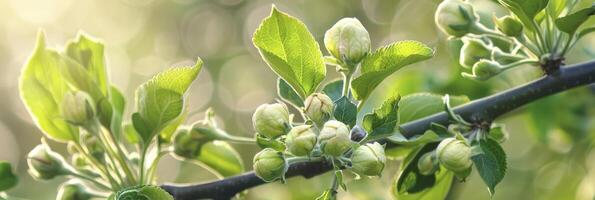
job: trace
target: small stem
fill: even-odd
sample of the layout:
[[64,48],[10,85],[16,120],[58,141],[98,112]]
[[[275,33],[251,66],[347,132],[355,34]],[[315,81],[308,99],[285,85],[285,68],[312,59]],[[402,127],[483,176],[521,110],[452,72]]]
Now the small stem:
[[343,75],[343,83],[342,96],[349,97],[350,87],[351,83],[352,73],[351,71],[344,71],[340,73]]
[[254,144],[256,143],[256,139],[255,138],[251,138],[236,136],[231,136],[230,134],[227,141],[231,143],[242,144]]
[[291,157],[286,159],[289,165],[290,164],[302,162],[311,161],[311,162],[320,161],[324,158],[320,157],[311,157],[302,156],[298,157]]
[[103,178],[103,179],[108,180],[113,187],[114,190],[118,190],[122,187],[121,186],[118,182],[113,179],[108,172],[107,167],[99,162],[95,157],[91,156],[89,152],[85,151],[87,150],[81,146],[80,141],[78,141],[74,143],[77,150],[91,162],[91,166],[92,166],[98,170]]
[[150,144],[146,144],[142,147],[140,160],[139,167],[139,178],[140,176],[139,183],[140,185],[144,184],[144,168],[146,156],[149,145]]
[[525,59],[523,60],[522,60],[512,63],[502,66],[502,68],[506,70],[520,65],[527,64],[539,64],[539,61],[531,59]]
[[84,180],[86,180],[92,183],[96,186],[104,190],[110,191],[114,191],[111,187],[105,184],[98,181],[91,177],[89,177],[83,174],[81,174],[75,171],[69,171],[69,174],[75,177],[80,178]]

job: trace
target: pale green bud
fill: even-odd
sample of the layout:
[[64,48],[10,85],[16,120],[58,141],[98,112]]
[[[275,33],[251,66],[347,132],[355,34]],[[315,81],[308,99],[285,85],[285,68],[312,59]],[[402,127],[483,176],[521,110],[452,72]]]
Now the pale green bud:
[[199,133],[194,131],[190,131],[189,129],[185,128],[181,128],[176,132],[174,136],[173,143],[174,154],[182,158],[193,159],[197,158],[200,154],[200,152],[202,145],[210,141],[210,139],[203,135]]
[[418,161],[417,165],[419,172],[423,175],[430,175],[436,172],[439,168],[438,162],[434,154],[434,152],[428,152],[421,156],[419,160]]
[[369,34],[365,28],[357,18],[342,18],[325,33],[324,41],[326,48],[331,55],[345,63],[354,66],[364,58],[370,50],[371,43]]
[[61,114],[64,119],[68,122],[72,124],[81,126],[86,124],[95,117],[95,112],[92,105],[93,105],[91,98],[85,92],[79,91],[71,92],[66,93],[62,101],[61,108]]
[[57,176],[65,175],[69,173],[66,163],[63,157],[59,154],[53,151],[44,142],[37,146],[28,154],[27,161],[29,167],[29,171],[30,175],[39,180],[48,180],[53,178]]
[[320,127],[325,122],[330,119],[333,109],[334,105],[332,99],[326,95],[321,93],[315,93],[306,98],[305,103],[305,114],[314,122]]
[[472,69],[473,75],[464,74],[464,76],[478,80],[486,80],[501,73],[504,69],[500,64],[494,61],[486,60],[481,60],[473,65]]
[[386,159],[383,146],[376,142],[372,143],[368,143],[357,148],[353,153],[351,158],[352,164],[352,170],[357,173],[361,175],[370,176],[380,176],[384,168],[386,161]]
[[291,153],[297,156],[305,156],[309,155],[313,148],[315,147],[317,139],[317,135],[313,131],[311,128],[311,125],[301,125],[292,128],[290,132],[289,132],[285,141],[287,146],[287,150]]
[[270,182],[281,179],[284,179],[284,176],[288,168],[288,164],[284,157],[283,153],[270,148],[266,148],[261,151],[255,155],[253,162],[253,167],[255,172],[257,176],[266,182]]
[[323,154],[334,156],[340,156],[346,151],[350,148],[353,143],[350,138],[350,132],[347,126],[343,123],[339,121],[333,120],[325,122],[324,126],[320,132],[319,138]]
[[258,133],[266,137],[273,139],[285,134],[289,131],[290,127],[289,116],[289,112],[285,104],[279,103],[272,104],[264,104],[259,106],[254,113],[252,118],[254,127]]
[[491,48],[479,39],[471,38],[463,38],[463,45],[461,49],[460,57],[459,61],[462,66],[466,68],[472,68],[474,64],[478,62],[482,59],[490,59],[492,55],[492,51]]
[[439,161],[443,166],[449,170],[459,174],[468,171],[472,165],[471,154],[471,149],[469,145],[465,141],[459,140],[455,138],[447,138],[440,142],[436,150],[437,157]]
[[441,2],[437,8],[435,15],[435,21],[438,26],[441,30],[449,35],[457,37],[461,37],[469,33],[474,32],[474,27],[478,24],[479,18],[477,14],[474,10],[471,4],[466,1],[460,0],[446,0]]
[[523,26],[520,21],[512,17],[507,15],[500,18],[494,18],[494,21],[498,30],[508,36],[515,37],[520,36],[522,32],[523,28]]
[[94,195],[93,195],[87,190],[85,186],[78,182],[68,182],[63,184],[62,184],[59,189],[58,193],[56,197],[56,200],[87,200],[92,199]]

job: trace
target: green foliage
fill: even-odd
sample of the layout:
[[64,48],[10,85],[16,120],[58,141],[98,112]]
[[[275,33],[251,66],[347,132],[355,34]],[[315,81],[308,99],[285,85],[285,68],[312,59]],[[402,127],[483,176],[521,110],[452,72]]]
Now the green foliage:
[[369,133],[367,140],[371,140],[387,136],[393,134],[398,121],[398,105],[401,97],[397,95],[398,96],[391,97],[384,101],[380,108],[375,109],[373,113],[367,114],[365,115],[362,123],[362,127]]
[[529,0],[523,1],[525,0],[499,0],[499,2],[517,16],[526,28],[532,31],[535,31],[534,20],[535,16],[542,10],[547,6],[549,0]]
[[[394,195],[399,196],[409,194],[413,194],[418,193],[431,188],[437,183],[437,174],[423,175],[419,170],[417,164],[420,158],[426,153],[432,151],[437,147],[437,143],[431,143],[418,148],[411,153],[402,161],[401,168],[402,169],[398,176],[394,186]],[[441,172],[446,172],[450,175],[445,175],[451,180],[445,180],[450,183],[453,177],[452,173],[444,169],[440,169],[438,175]],[[450,186],[450,184],[448,184],[447,191]]]
[[479,146],[482,153],[479,154],[472,157],[472,159],[477,169],[479,174],[488,187],[490,194],[494,195],[496,185],[503,179],[507,168],[506,155],[504,151],[500,145],[496,141],[489,139],[480,140]]
[[[408,122],[428,116],[443,111],[444,105],[442,98],[442,96],[434,94],[428,93],[416,93],[410,95],[404,96],[399,103],[400,110],[399,113],[399,124],[404,124]],[[450,96],[450,102],[451,106],[456,106],[461,105],[468,102],[470,100],[465,96]]]
[[323,61],[322,54],[317,43],[306,27],[301,21],[282,12],[273,7],[270,16],[264,20],[254,34],[253,41],[254,45],[258,48],[262,56],[271,68],[274,71],[288,83],[303,98],[305,98],[314,92],[327,73]]
[[113,200],[173,200],[174,198],[168,193],[159,187],[157,186],[143,185],[145,186],[137,186],[129,188],[120,191],[115,195],[113,195],[108,199]]
[[322,91],[334,101],[336,101],[340,99],[343,96],[342,93],[343,80],[341,79],[337,79],[337,80],[330,82],[324,86]]
[[199,58],[195,66],[171,68],[169,70],[159,73],[150,80],[139,87],[136,92],[136,101],[137,113],[133,114],[133,122],[134,126],[144,142],[147,143],[156,135],[161,131],[171,122],[182,114],[184,107],[184,94],[198,75],[203,63]]
[[356,121],[357,113],[357,106],[350,101],[349,98],[345,97],[341,97],[341,98],[335,101],[334,112],[333,112],[335,119],[344,123],[350,126],[350,127],[354,127]]
[[352,91],[355,98],[359,100],[365,100],[371,93],[385,78],[407,65],[425,60],[431,58],[433,55],[433,50],[421,43],[416,41],[400,41],[378,49],[367,56],[361,63],[361,75],[353,80],[352,87]]
[[256,134],[256,142],[258,146],[262,149],[270,148],[281,152],[285,150],[286,148],[285,144],[282,142],[278,140],[274,139],[270,139],[259,134]]
[[222,141],[212,141],[206,143],[201,146],[200,152],[196,159],[198,161],[214,173],[219,175],[219,177],[226,177],[241,174],[244,170],[244,166],[241,158],[237,151],[230,145],[226,142]]
[[280,78],[277,81],[277,90],[278,94],[282,99],[295,106],[296,107],[303,107],[304,105],[303,103],[304,99],[300,96],[295,91],[287,82]]
[[595,4],[594,6],[580,10],[576,12],[560,18],[556,19],[555,23],[558,28],[562,31],[569,34],[574,34],[579,27],[585,22],[589,19],[589,17],[595,14]]
[[0,161],[0,192],[5,191],[12,188],[18,184],[19,180],[17,176],[13,173],[12,169],[11,164],[5,161]]

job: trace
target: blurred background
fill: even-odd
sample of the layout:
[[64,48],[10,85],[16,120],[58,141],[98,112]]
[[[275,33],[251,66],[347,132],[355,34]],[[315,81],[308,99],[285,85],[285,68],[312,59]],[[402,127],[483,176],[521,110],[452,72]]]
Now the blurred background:
[[[259,104],[275,101],[276,96],[276,76],[263,61],[251,41],[252,35],[262,19],[268,15],[273,3],[280,9],[302,20],[321,44],[326,30],[342,17],[357,17],[370,32],[374,48],[400,40],[416,40],[424,42],[436,50],[436,58],[413,65],[391,76],[372,95],[364,110],[372,110],[386,96],[396,93],[404,95],[416,92],[430,92],[441,94],[466,95],[472,99],[480,98],[529,81],[540,75],[539,70],[530,68],[515,69],[482,84],[461,78],[457,59],[461,41],[450,41],[436,29],[433,17],[438,0],[324,0],[271,1],[267,0],[66,0],[0,0],[0,124],[0,160],[10,161],[16,168],[22,182],[8,193],[26,199],[54,199],[58,185],[65,179],[59,179],[47,182],[36,182],[27,174],[26,155],[40,140],[42,134],[35,126],[19,98],[17,81],[22,67],[34,47],[37,29],[46,29],[48,47],[61,48],[81,30],[105,42],[110,79],[131,100],[136,87],[158,72],[172,66],[191,65],[199,55],[205,62],[205,66],[190,92],[189,110],[194,113],[187,123],[202,119],[202,113],[209,107],[213,108],[224,127],[232,134],[252,137],[251,114]],[[543,99],[498,119],[509,127],[510,140],[504,144],[508,157],[509,171],[492,199],[595,199],[595,151],[593,147],[595,131],[595,86],[576,89]],[[329,186],[331,175],[327,174],[310,180],[299,177],[290,179],[287,185],[276,183],[258,187],[244,194],[247,199],[313,199]],[[396,177],[399,161],[391,160],[381,179],[354,180],[353,176],[347,176],[348,192],[340,192],[340,199],[392,199],[391,185]],[[216,179],[214,175],[196,165],[179,162],[167,156],[158,167],[159,182],[191,183]],[[490,199],[488,191],[474,171],[472,177],[465,183],[454,185],[449,199]],[[593,35],[582,40],[569,55],[567,65],[595,58],[595,37]],[[492,14],[500,16],[506,13],[492,0],[472,0],[486,25],[491,25]],[[247,170],[251,169],[253,155],[258,151],[258,147],[247,145],[234,145],[240,152]],[[327,82],[339,75],[329,66]],[[64,145],[49,143],[58,152],[65,152]],[[585,27],[595,24],[592,19]],[[129,101],[128,110],[133,106]]]

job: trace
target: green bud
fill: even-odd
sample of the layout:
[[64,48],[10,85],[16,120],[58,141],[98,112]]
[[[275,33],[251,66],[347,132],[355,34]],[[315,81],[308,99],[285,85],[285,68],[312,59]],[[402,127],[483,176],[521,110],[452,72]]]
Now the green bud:
[[284,176],[288,168],[288,164],[284,157],[283,153],[270,148],[266,148],[261,151],[255,155],[253,162],[253,167],[255,172],[257,176],[266,182],[270,182],[281,179],[284,179]]
[[472,78],[478,80],[486,80],[501,73],[504,69],[503,68],[500,64],[494,61],[486,60],[483,59],[478,62],[474,64],[472,69],[473,73],[473,75],[466,74],[462,74],[466,77]]
[[289,112],[285,104],[279,103],[275,103],[273,104],[264,104],[259,106],[256,110],[254,114],[252,119],[254,127],[258,133],[266,137],[273,139],[285,134],[289,131],[290,127],[289,116]]
[[30,175],[39,180],[49,180],[57,176],[69,174],[68,166],[65,163],[64,158],[59,154],[51,150],[48,145],[44,142],[43,142],[37,146],[28,154],[27,161],[29,167],[29,171]]
[[75,125],[81,126],[86,124],[95,117],[95,112],[92,105],[93,105],[92,101],[88,94],[84,92],[80,91],[76,91],[74,92],[70,92],[66,93],[62,101],[61,108],[61,113],[63,118],[68,122]]
[[203,135],[198,132],[192,131],[186,128],[182,128],[177,131],[174,135],[173,143],[174,155],[178,156],[182,158],[191,159],[197,158],[200,154],[200,152],[202,145],[210,141],[210,139]]
[[369,34],[365,28],[357,18],[342,18],[325,33],[324,41],[326,48],[331,55],[345,63],[351,66],[354,66],[360,62],[367,54],[370,50],[371,43]]
[[435,152],[428,152],[421,156],[419,160],[418,161],[417,165],[419,172],[423,175],[430,175],[435,173],[439,168],[438,162],[435,156]]
[[522,32],[523,28],[523,26],[520,21],[511,16],[506,15],[500,18],[495,18],[494,16],[494,21],[498,30],[508,36],[515,37],[520,36]]
[[436,150],[436,153],[439,161],[443,166],[449,170],[459,174],[461,173],[465,174],[471,167],[472,163],[471,156],[471,149],[469,145],[465,141],[459,140],[455,138],[447,138],[440,142]]
[[305,99],[305,114],[314,122],[320,127],[325,122],[330,119],[334,105],[332,100],[327,95],[320,93],[314,93]]
[[88,135],[84,138],[83,143],[86,147],[88,150],[90,155],[92,156],[97,160],[101,162],[105,162],[105,150],[102,145],[101,141],[96,137],[94,136]]
[[68,182],[63,184],[62,184],[59,189],[56,199],[57,200],[87,200],[91,199],[95,196],[87,190],[85,186],[78,182]]
[[71,158],[71,162],[74,167],[78,168],[82,168],[88,166],[88,164],[89,164],[84,156],[78,153],[77,154],[73,154]]
[[350,132],[347,126],[343,123],[339,121],[333,120],[325,122],[324,126],[320,132],[319,140],[320,140],[322,151],[324,154],[333,156],[337,157],[342,155],[346,151],[350,148],[353,143],[350,138]]
[[473,38],[463,38],[463,45],[461,49],[460,57],[459,61],[462,66],[466,68],[472,68],[474,64],[478,62],[482,59],[490,59],[492,54],[491,47],[485,44],[482,40]]
[[361,175],[370,176],[380,176],[384,168],[386,161],[386,159],[383,146],[376,142],[372,143],[368,143],[357,148],[353,153],[351,158],[352,164],[352,170],[357,173]]
[[309,155],[313,148],[315,147],[317,139],[317,135],[313,131],[311,128],[311,125],[301,125],[292,128],[290,132],[289,132],[285,141],[287,146],[287,150],[291,153],[297,156],[305,156]]
[[435,22],[441,30],[449,35],[457,37],[461,37],[469,33],[472,33],[478,24],[479,18],[477,14],[474,10],[471,4],[466,1],[460,0],[445,0],[439,4],[435,14]]

